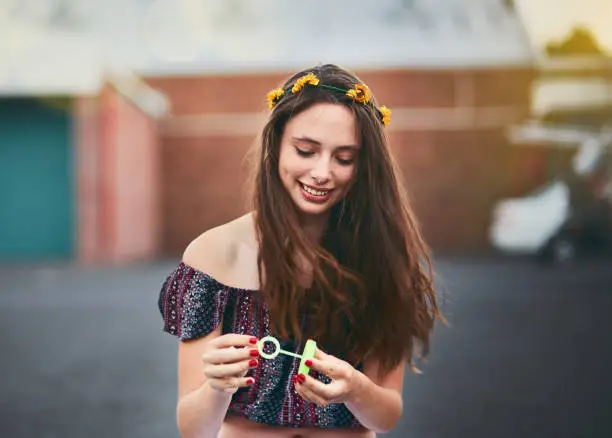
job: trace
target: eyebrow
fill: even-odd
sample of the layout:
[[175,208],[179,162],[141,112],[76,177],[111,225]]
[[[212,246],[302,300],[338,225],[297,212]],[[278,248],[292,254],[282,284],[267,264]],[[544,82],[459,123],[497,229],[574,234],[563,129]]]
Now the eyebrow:
[[[308,143],[316,146],[320,146],[323,144],[319,141],[306,136],[301,136],[303,137],[292,137],[292,139],[296,141]],[[357,149],[357,145],[343,145],[338,147],[335,149],[348,150],[353,150]]]

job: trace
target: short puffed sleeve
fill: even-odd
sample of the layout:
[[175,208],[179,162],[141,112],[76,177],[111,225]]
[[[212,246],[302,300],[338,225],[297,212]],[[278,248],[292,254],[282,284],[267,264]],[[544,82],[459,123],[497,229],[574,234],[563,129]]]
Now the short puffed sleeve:
[[222,321],[228,302],[231,291],[221,285],[208,275],[181,262],[171,274],[165,280],[159,294],[158,307],[163,319],[163,331],[175,336],[182,340],[195,339],[206,335],[213,331]]

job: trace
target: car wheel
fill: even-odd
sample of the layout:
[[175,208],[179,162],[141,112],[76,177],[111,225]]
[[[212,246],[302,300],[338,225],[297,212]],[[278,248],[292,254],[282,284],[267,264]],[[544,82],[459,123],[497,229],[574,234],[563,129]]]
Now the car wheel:
[[570,235],[560,235],[551,240],[545,251],[545,261],[555,264],[569,264],[575,261],[577,254],[577,246],[574,238]]

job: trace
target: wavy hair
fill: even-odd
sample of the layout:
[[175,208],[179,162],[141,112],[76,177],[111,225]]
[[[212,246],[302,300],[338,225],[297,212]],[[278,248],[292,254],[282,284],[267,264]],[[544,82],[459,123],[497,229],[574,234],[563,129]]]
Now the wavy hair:
[[[257,145],[252,185],[252,199],[259,247],[258,266],[261,290],[270,311],[272,329],[278,336],[299,341],[312,337],[325,350],[355,364],[376,360],[383,375],[405,360],[412,368],[415,349],[421,357],[428,353],[431,335],[436,317],[440,317],[434,288],[431,258],[406,193],[399,168],[390,150],[373,96],[371,105],[360,104],[340,93],[317,87],[306,87],[296,95],[288,92],[275,106],[264,127]],[[359,148],[354,181],[344,199],[332,208],[327,228],[320,243],[307,238],[299,223],[299,214],[279,176],[279,150],[285,126],[292,117],[313,105],[321,102],[345,105],[351,110],[356,120]],[[335,65],[322,65],[294,74],[281,87],[289,91],[297,79],[308,73],[314,73],[321,83],[348,90],[361,81],[353,74]],[[312,285],[303,288],[296,280],[303,274],[302,264],[304,260],[311,269]]]

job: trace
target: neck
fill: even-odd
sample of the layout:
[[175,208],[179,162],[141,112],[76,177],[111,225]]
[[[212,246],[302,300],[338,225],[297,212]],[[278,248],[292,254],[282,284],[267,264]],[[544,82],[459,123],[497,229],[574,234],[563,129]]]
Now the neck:
[[321,215],[300,217],[300,223],[305,233],[309,240],[313,242],[320,242],[323,234],[327,226],[329,218],[329,214],[325,214]]

